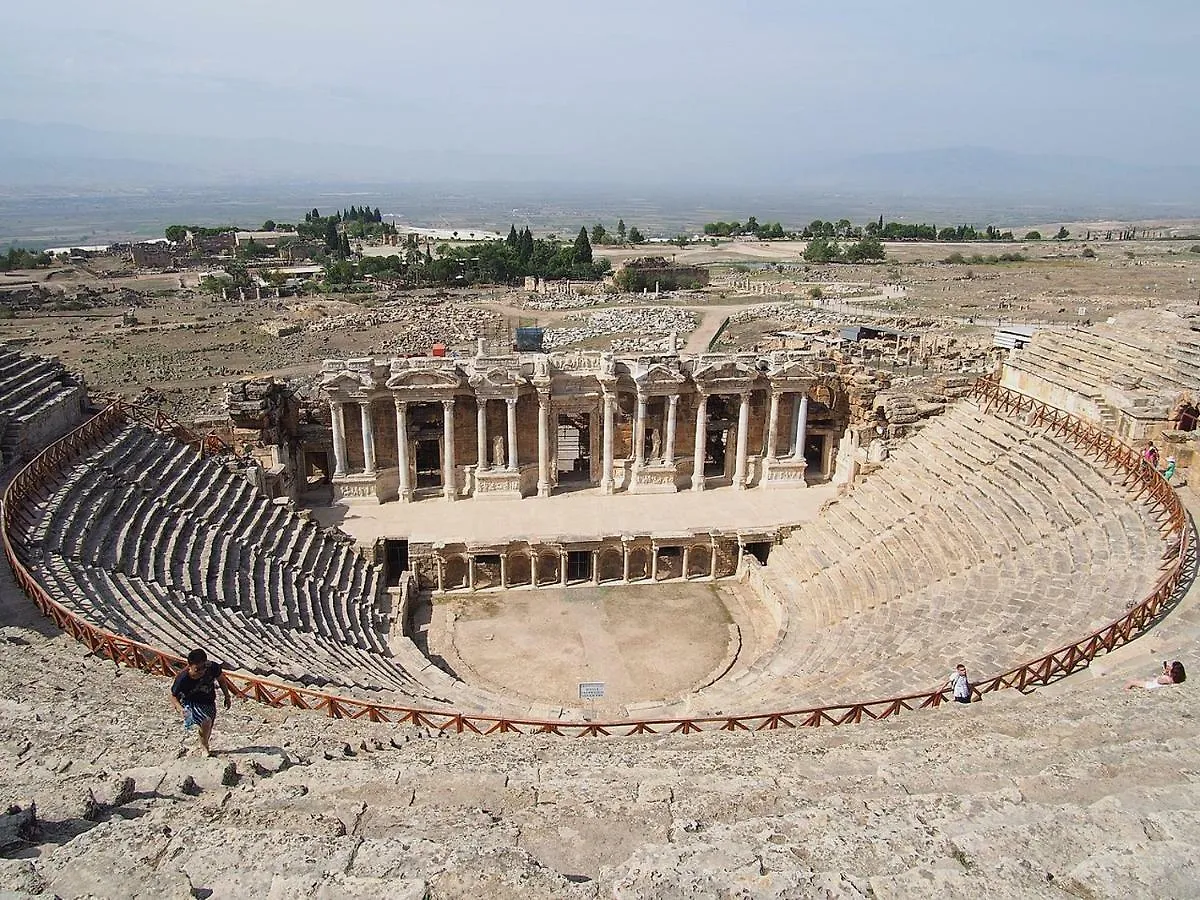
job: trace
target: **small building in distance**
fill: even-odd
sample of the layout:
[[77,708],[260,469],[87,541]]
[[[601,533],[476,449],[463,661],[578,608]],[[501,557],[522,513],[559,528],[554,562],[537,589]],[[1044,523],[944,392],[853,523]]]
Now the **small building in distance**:
[[615,282],[618,288],[629,292],[704,288],[709,282],[709,272],[705,267],[697,266],[677,265],[660,256],[652,256],[629,259],[615,275]]
[[239,231],[234,234],[236,247],[241,247],[252,241],[258,245],[273,248],[277,247],[280,242],[287,240],[299,240],[299,234],[295,231],[280,231]]
[[164,269],[174,267],[176,263],[176,252],[173,245],[163,240],[157,240],[132,244],[130,248],[130,257],[135,266],[142,268]]

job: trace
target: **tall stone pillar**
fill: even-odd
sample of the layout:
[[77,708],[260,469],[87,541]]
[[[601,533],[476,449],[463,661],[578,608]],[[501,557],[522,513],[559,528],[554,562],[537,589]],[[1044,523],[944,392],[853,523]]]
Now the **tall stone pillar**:
[[500,576],[501,586],[504,590],[508,588],[507,563],[507,549],[499,555],[500,567]]
[[507,430],[508,444],[507,465],[508,471],[518,471],[517,440],[517,421],[516,416],[517,398],[506,398],[507,410]]
[[694,456],[692,480],[692,491],[704,491],[704,467],[706,432],[707,406],[708,395],[702,392],[697,396],[696,427],[694,445]]
[[477,409],[477,472],[486,471],[489,467],[487,437],[487,398],[476,397]]
[[622,544],[623,583],[629,584],[629,547],[627,543],[623,541]]
[[777,454],[777,440],[779,404],[780,397],[776,391],[772,390],[770,394],[770,402],[768,426],[766,452],[766,460],[775,461]]
[[550,398],[548,393],[539,392],[538,397],[539,408],[538,423],[538,483],[537,488],[539,497],[549,497],[551,492],[550,471],[550,415],[549,408]]
[[410,477],[408,428],[407,421],[407,402],[396,398],[395,402],[397,425],[398,474],[399,478],[398,493],[399,499],[403,502],[412,501],[412,487]]
[[612,494],[614,490],[614,435],[615,427],[614,423],[616,398],[614,394],[606,390],[603,396],[603,469],[600,487],[602,494]]
[[807,422],[809,399],[807,391],[798,395],[795,407],[795,425],[792,455],[792,460],[799,461],[804,459],[804,447],[806,440]]
[[688,574],[688,567],[690,552],[690,545],[686,545],[682,548],[681,561],[681,577],[685,580],[687,580]]
[[443,407],[443,464],[442,468],[443,494],[447,500],[452,501],[456,499],[456,476],[454,430],[454,399],[446,399],[442,401]]
[[646,398],[639,389],[636,402],[636,411],[634,427],[634,466],[636,470],[642,468],[645,462],[646,403]]
[[709,575],[710,579],[715,581],[717,576],[718,550],[716,543],[715,542],[711,544],[710,557],[710,571]]
[[331,401],[331,417],[335,462],[335,476],[343,476],[347,474],[347,454],[344,415],[345,403],[340,401]]
[[665,445],[664,452],[664,461],[666,465],[673,465],[675,461],[675,445],[677,425],[677,410],[679,394],[671,394],[668,400],[668,408]]
[[364,474],[369,475],[375,474],[376,470],[375,445],[372,412],[370,399],[359,404],[361,421],[362,438],[364,457]]
[[735,490],[744,490],[746,485],[746,478],[748,443],[749,407],[749,392],[742,392],[740,398],[738,416],[738,430],[736,442],[736,449],[735,468],[733,478],[733,486]]

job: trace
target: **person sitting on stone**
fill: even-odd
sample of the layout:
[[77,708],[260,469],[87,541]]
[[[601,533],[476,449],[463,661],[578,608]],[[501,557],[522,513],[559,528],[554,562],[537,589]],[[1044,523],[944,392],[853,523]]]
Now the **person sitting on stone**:
[[224,707],[227,711],[231,704],[231,696],[219,663],[209,661],[204,649],[194,649],[188,654],[186,666],[177,675],[171,689],[171,703],[182,716],[185,728],[199,727],[200,752],[205,756],[210,756],[209,741],[217,714],[216,703],[216,689],[218,685],[223,693]]
[[1126,685],[1126,690],[1141,689],[1154,690],[1163,686],[1182,683],[1186,680],[1186,674],[1184,666],[1179,660],[1169,663],[1163,660],[1162,667],[1162,672],[1153,679],[1143,682],[1139,680],[1131,680]]

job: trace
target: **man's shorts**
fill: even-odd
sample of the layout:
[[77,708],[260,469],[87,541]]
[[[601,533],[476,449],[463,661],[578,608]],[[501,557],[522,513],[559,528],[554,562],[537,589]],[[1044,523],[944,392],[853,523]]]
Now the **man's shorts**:
[[216,708],[215,704],[184,704],[185,717],[184,718],[184,724],[187,729],[195,726],[199,726],[206,722],[211,722],[215,720],[216,716]]

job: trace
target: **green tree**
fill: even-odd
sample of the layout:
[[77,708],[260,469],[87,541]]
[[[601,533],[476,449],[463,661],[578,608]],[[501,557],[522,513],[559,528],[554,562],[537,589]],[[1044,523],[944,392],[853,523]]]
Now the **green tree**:
[[1069,231],[1065,226],[1061,226],[1059,230],[1055,235],[1055,239],[1059,240],[1063,240],[1069,238]]
[[340,246],[339,235],[336,223],[333,219],[328,219],[325,224],[325,229],[324,240],[327,251],[332,252],[337,252]]
[[348,238],[345,232],[341,232],[338,250],[338,254],[344,259],[349,258],[351,254],[351,250]]
[[582,225],[574,243],[574,260],[577,262],[591,263],[593,254],[586,227]]
[[856,262],[870,260],[881,260],[885,258],[884,248],[880,240],[876,237],[867,235],[846,247],[844,257],[847,262]]
[[262,231],[272,232],[276,230],[276,222],[271,219],[267,219],[262,226]]
[[520,238],[515,228],[515,223],[510,226],[510,231],[506,239],[506,244],[511,248],[515,249],[519,246]]
[[531,259],[535,248],[535,242],[531,232],[527,225],[520,235],[519,256],[520,262],[524,265],[528,263]]
[[841,257],[840,249],[835,241],[830,241],[825,235],[816,235],[809,240],[803,255],[805,260],[812,263],[825,263],[838,261]]
[[626,242],[627,233],[625,224],[623,219],[619,219],[617,226],[617,237],[618,243],[623,244]]
[[165,228],[164,234],[167,240],[173,243],[181,243],[186,239],[188,231],[186,227],[182,225],[171,225]]
[[607,232],[602,223],[596,223],[591,230],[591,243],[594,245],[602,245],[606,243],[607,237]]
[[1033,230],[1026,233],[1023,240],[1030,241],[1038,241],[1042,240],[1042,236],[1040,232],[1036,230]]
[[645,237],[636,226],[632,226],[628,232],[628,239],[631,244],[640,244],[645,242]]

